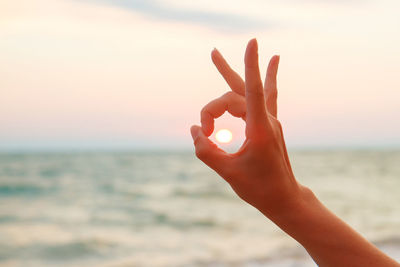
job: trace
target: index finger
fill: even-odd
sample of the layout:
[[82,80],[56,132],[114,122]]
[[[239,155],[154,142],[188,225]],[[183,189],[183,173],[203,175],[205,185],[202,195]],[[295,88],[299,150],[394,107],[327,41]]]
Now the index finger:
[[236,117],[240,117],[245,119],[246,115],[246,105],[244,97],[230,91],[222,96],[208,103],[201,111],[201,124],[204,132],[206,136],[210,136],[214,130],[214,119],[219,117],[227,111],[231,114]]
[[235,72],[229,65],[218,50],[214,49],[211,54],[211,57],[214,64],[229,86],[232,90],[233,91],[243,96],[245,96],[245,84],[243,80],[238,73]]

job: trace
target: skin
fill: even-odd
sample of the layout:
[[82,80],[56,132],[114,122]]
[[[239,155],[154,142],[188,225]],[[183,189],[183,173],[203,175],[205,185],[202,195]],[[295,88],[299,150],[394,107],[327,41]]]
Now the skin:
[[[194,143],[197,157],[227,181],[240,198],[256,208],[283,230],[299,242],[304,247],[319,266],[400,266],[397,262],[387,256],[326,208],[316,197],[310,189],[302,185],[296,180],[292,170],[286,148],[281,125],[277,118],[277,74],[279,62],[279,56],[272,57],[268,67],[264,85],[261,80],[258,62],[258,45],[256,39],[251,39],[248,44],[245,54],[245,81],[240,77],[228,64],[222,56],[215,48],[212,52],[212,60],[215,65],[232,90],[207,104],[201,111],[201,127],[195,125],[190,128]],[[230,154],[217,147],[209,138],[214,129],[214,119],[227,112],[236,117],[244,119],[246,123],[246,139],[238,152]]]

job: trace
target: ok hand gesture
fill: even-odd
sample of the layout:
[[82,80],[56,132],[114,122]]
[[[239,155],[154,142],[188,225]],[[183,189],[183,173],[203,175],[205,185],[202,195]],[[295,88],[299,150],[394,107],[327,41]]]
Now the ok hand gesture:
[[[248,44],[245,54],[245,81],[234,71],[230,67],[220,53],[216,49],[212,53],[212,59],[215,65],[232,90],[207,104],[201,111],[201,121],[202,127],[192,125],[191,132],[195,146],[197,157],[223,177],[240,197],[267,215],[278,213],[285,208],[289,208],[300,188],[292,172],[286,149],[281,125],[277,118],[277,85],[276,78],[279,61],[279,56],[272,57],[269,64],[264,85],[261,80],[258,62],[258,45],[256,39],[252,39]],[[217,147],[209,138],[214,129],[214,119],[222,115],[226,110],[234,116],[243,118],[246,123],[246,139],[238,152],[230,154]]]

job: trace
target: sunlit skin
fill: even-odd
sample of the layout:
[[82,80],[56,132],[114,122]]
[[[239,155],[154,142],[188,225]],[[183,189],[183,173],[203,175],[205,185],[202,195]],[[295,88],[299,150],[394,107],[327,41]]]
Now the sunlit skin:
[[[258,62],[258,44],[254,38],[248,44],[245,54],[245,77],[244,81],[228,64],[217,50],[212,50],[212,61],[232,90],[207,104],[201,111],[201,126],[192,125],[191,132],[193,138],[197,157],[215,171],[229,183],[238,196],[259,210],[284,231],[302,244],[319,266],[363,266],[400,266],[400,265],[377,248],[331,212],[319,201],[310,189],[300,184],[296,179],[292,171],[284,140],[281,124],[277,118],[277,83],[276,78],[280,56],[273,56],[269,63],[264,84],[261,79]],[[219,148],[208,138],[214,130],[214,119],[219,117],[226,111],[236,117],[244,118],[246,125],[246,140],[237,153],[230,154]]]
[[227,143],[231,142],[233,137],[232,132],[227,129],[222,129],[218,131],[217,131],[215,135],[216,140],[220,143]]

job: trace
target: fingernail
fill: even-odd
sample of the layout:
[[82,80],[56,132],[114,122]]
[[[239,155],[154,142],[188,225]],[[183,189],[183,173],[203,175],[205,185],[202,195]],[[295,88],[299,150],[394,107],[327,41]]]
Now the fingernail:
[[256,38],[254,38],[250,40],[247,46],[245,53],[245,65],[248,67],[253,67],[257,66],[258,62],[258,47],[257,43]]
[[212,54],[219,55],[220,54],[218,49],[214,47],[213,51],[212,49]]
[[254,38],[250,40],[248,44],[250,44],[255,47],[258,48],[258,43],[256,38]]
[[213,58],[214,57],[218,54],[217,52],[217,48],[216,50],[215,46],[211,53],[211,57]]

